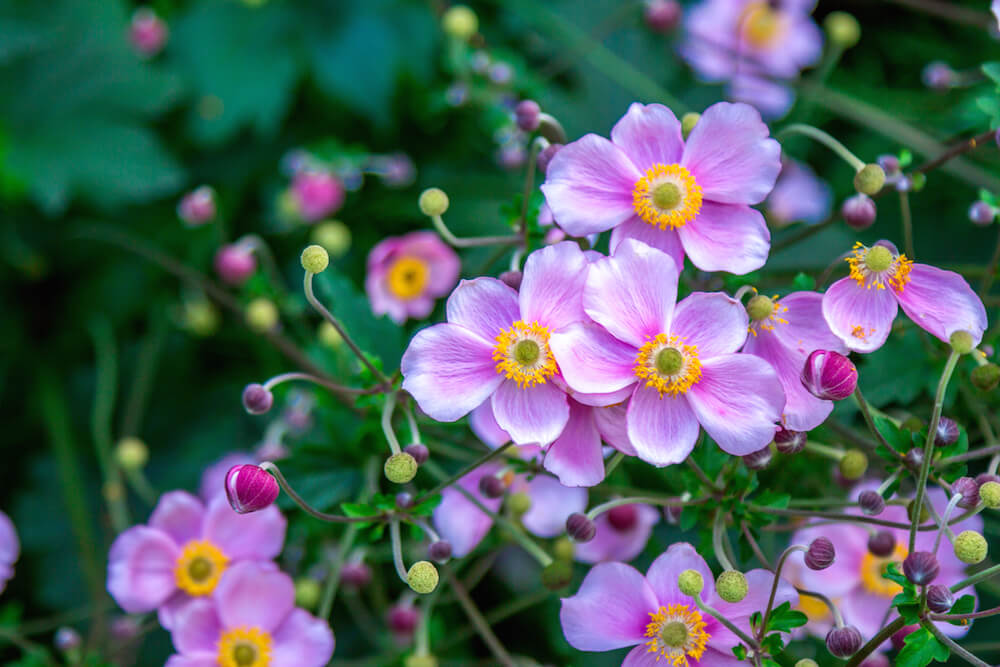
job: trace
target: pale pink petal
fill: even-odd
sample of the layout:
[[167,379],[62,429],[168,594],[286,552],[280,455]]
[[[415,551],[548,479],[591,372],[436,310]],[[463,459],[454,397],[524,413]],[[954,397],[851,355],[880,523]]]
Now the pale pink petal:
[[579,650],[588,651],[606,651],[645,642],[644,633],[649,621],[649,614],[658,608],[657,598],[644,577],[632,567],[619,563],[604,563],[596,566],[587,574],[576,595],[562,600],[560,619],[565,637],[570,645]]
[[[148,522],[149,527],[161,530],[172,538],[178,545],[182,545],[191,540],[198,539],[202,532],[202,522],[205,511],[205,505],[198,498],[184,491],[173,491],[162,494]],[[223,485],[220,480],[217,492],[223,491]]]
[[670,109],[662,105],[633,103],[625,115],[616,123],[611,132],[611,141],[623,150],[640,171],[647,170],[657,164],[670,165],[680,162],[683,149],[683,141],[681,131],[681,124]]
[[572,236],[580,237],[610,229],[623,222],[634,214],[633,201],[634,185],[643,175],[621,149],[605,138],[589,134],[561,148],[547,167],[546,179],[541,188],[559,226]]
[[676,300],[678,277],[678,269],[671,258],[663,253],[637,241],[625,240],[618,247],[613,256],[592,263],[583,294],[583,306],[588,315],[615,337],[638,348],[650,338],[668,331]]
[[161,626],[168,631],[172,630],[176,622],[176,618],[193,602],[203,598],[197,597],[193,597],[183,591],[178,589],[164,602],[157,607],[156,611],[158,620]]
[[[779,323],[774,330],[759,330],[756,336],[750,335],[743,349],[744,353],[756,356],[769,363],[777,373],[785,394],[785,405],[782,415],[782,422],[786,428],[797,431],[809,431],[824,422],[833,409],[833,401],[818,399],[806,389],[801,380],[801,372],[808,356],[797,349],[788,349],[778,337],[778,328],[785,328]],[[820,320],[825,329],[825,322],[820,316]],[[837,345],[841,345],[838,338]]]
[[498,425],[494,417],[491,402],[486,401],[472,411],[469,416],[469,425],[474,434],[483,442],[491,448],[496,448],[510,441],[510,435]]
[[272,663],[273,667],[325,667],[334,653],[335,643],[333,632],[328,624],[301,609],[294,609],[286,618],[279,628],[273,633]]
[[570,514],[586,511],[587,502],[587,491],[583,488],[564,486],[555,479],[545,475],[537,475],[526,483],[526,491],[531,499],[531,507],[522,517],[522,523],[527,530],[534,535],[545,538],[555,537],[564,533],[566,521]]
[[[743,600],[737,603],[725,602],[715,594],[703,597],[706,602],[748,635],[752,634],[748,618],[755,612],[762,612],[766,608],[775,576],[771,572],[761,569],[754,569],[745,573],[749,592]],[[740,643],[738,637],[719,623],[711,632],[712,636],[709,643],[715,649],[724,651]],[[780,578],[774,600],[775,608],[788,601],[794,609],[798,603],[798,595],[794,587],[784,579]]]
[[654,526],[660,519],[660,513],[657,509],[647,505],[636,505],[637,519],[631,527],[621,530],[611,524],[606,512],[595,519],[596,533],[594,538],[588,542],[577,544],[574,553],[574,559],[579,562],[589,563],[608,562],[629,562],[642,552],[649,540]]
[[804,554],[799,551],[788,556],[786,575],[806,590],[813,590],[837,598],[844,596],[860,585],[863,571],[862,566],[868,552],[869,533],[861,524],[840,523],[836,524],[812,527],[796,531],[789,543],[808,546],[816,537],[825,537],[833,543],[836,555],[833,564],[824,570],[818,571],[807,568],[804,563]]
[[217,652],[200,652],[195,655],[174,655],[170,656],[165,664],[165,667],[217,667]]
[[246,559],[259,560],[269,560],[275,558],[282,550],[287,522],[276,506],[272,505],[260,511],[247,514],[239,514],[235,512],[224,497],[218,497],[210,503],[204,522],[204,538],[218,546],[227,557],[232,560]]
[[745,307],[738,301],[721,292],[715,293],[696,292],[689,295],[677,304],[670,332],[680,337],[684,344],[697,346],[698,355],[702,358],[710,358],[721,354],[734,353],[742,346],[747,337],[749,322]]
[[769,130],[757,110],[747,104],[719,102],[706,109],[687,139],[681,164],[689,170],[702,189],[704,200],[733,204],[755,204],[763,201],[773,187],[781,167],[780,159],[781,149],[779,144],[769,137]]
[[780,420],[785,398],[777,374],[769,364],[758,357],[744,354],[720,355],[701,362],[702,377],[687,393],[690,405],[702,427],[725,452],[735,455],[743,455],[758,451],[773,440],[776,425]]
[[787,85],[781,82],[759,76],[753,73],[739,72],[730,80],[727,96],[735,101],[744,102],[753,106],[759,110],[763,116],[772,119],[780,117],[788,111],[795,99],[794,91]]
[[714,577],[704,558],[697,552],[691,544],[683,542],[673,544],[650,565],[646,575],[647,580],[654,591],[661,606],[668,606],[672,604],[693,604],[692,598],[681,593],[678,587],[678,577],[684,571],[689,569],[701,573],[705,586],[702,596],[705,600],[714,593]]
[[799,352],[806,358],[815,349],[831,350],[846,355],[848,351],[841,340],[831,331],[823,316],[822,304],[824,296],[817,292],[802,291],[789,294],[779,299],[778,303],[787,309],[778,315],[788,322],[775,327],[773,331],[784,346]]
[[957,273],[922,264],[913,264],[909,275],[910,279],[901,291],[895,292],[897,300],[904,311],[916,324],[944,342],[948,342],[951,335],[957,331],[967,331],[972,337],[974,344],[978,345],[988,324],[985,308],[982,301],[962,276]]
[[[213,498],[225,494],[225,479],[229,470],[236,465],[255,464],[260,461],[251,452],[235,451],[226,454],[203,470],[199,487],[199,494],[203,502],[207,502]],[[199,527],[193,536],[177,540],[179,544],[200,535],[200,521]],[[160,502],[169,495],[176,492],[170,492],[161,496]],[[150,516],[150,525],[154,517]]]
[[595,423],[605,443],[626,454],[632,456],[636,456],[636,451],[628,437],[627,423],[628,399],[620,403],[606,407],[595,408],[593,412]]
[[[472,551],[487,533],[492,525],[492,519],[456,488],[448,487],[442,491],[442,500],[433,513],[433,523],[440,536],[452,544],[454,558],[463,557]],[[483,498],[479,492],[479,484],[482,477],[496,474],[500,469],[499,464],[485,464],[459,479],[457,484],[477,498],[486,507],[495,513],[500,507],[502,499]]]
[[564,379],[573,390],[585,393],[607,393],[630,386],[637,380],[633,368],[638,351],[635,346],[622,342],[593,322],[580,322],[552,335],[549,344]]
[[586,317],[583,311],[581,294],[588,270],[589,263],[577,243],[566,241],[537,250],[526,259],[519,294],[521,319],[527,323],[537,322],[553,331],[559,330]]
[[587,487],[596,485],[604,479],[604,465],[602,451],[601,438],[595,423],[593,413],[603,408],[594,408],[569,400],[569,418],[565,427],[559,437],[548,447],[543,462],[545,469],[556,475],[562,485],[574,487]]
[[171,630],[171,636],[174,647],[183,654],[192,654],[200,652],[215,652],[220,637],[223,631],[215,606],[207,597],[190,601],[176,616],[175,622]]
[[243,561],[228,568],[223,574],[213,595],[223,627],[230,628],[244,626],[251,627],[255,626],[268,633],[277,629],[294,607],[294,584],[288,575],[273,568],[251,561]]
[[472,280],[463,280],[447,300],[446,310],[447,320],[450,324],[459,325],[482,338],[491,345],[495,345],[495,339],[502,331],[510,329],[513,323],[520,319],[517,292],[499,280],[487,277],[483,277]]
[[411,394],[425,413],[438,421],[456,421],[484,402],[499,387],[503,377],[497,373],[492,356],[494,346],[462,326],[444,323],[421,330],[414,336],[401,360],[401,371],[404,378],[402,388]]
[[[688,661],[689,667],[746,667],[746,662],[738,660],[732,652],[725,653],[708,648],[699,660],[689,656]],[[622,667],[664,667],[665,660],[658,652],[650,652],[647,645],[642,644],[631,650],[622,663]]]
[[681,239],[676,230],[670,229],[662,230],[649,224],[637,217],[633,217],[612,230],[609,246],[610,252],[614,253],[621,242],[627,239],[632,239],[646,244],[669,255],[674,261],[677,269],[683,269],[685,254]]
[[142,613],[150,611],[164,602],[176,589],[174,570],[179,551],[175,542],[165,533],[159,530],[140,525],[126,530],[117,537],[111,547],[109,555],[107,589],[121,608],[130,613]]
[[851,350],[866,353],[872,352],[880,348],[887,340],[898,309],[896,300],[891,289],[865,288],[851,278],[847,277],[835,282],[825,293],[822,304],[823,315],[832,332]]
[[682,462],[696,445],[699,431],[698,421],[685,396],[672,397],[666,393],[661,398],[657,390],[643,385],[637,388],[630,401],[627,414],[627,427],[628,437],[640,459],[659,467]]
[[435,232],[427,231],[415,231],[402,236],[403,245],[400,249],[400,254],[411,254],[419,257],[426,261],[429,269],[429,273],[426,291],[433,296],[442,296],[454,287],[459,277],[461,266],[460,259],[452,248],[441,240]]
[[513,380],[506,380],[501,383],[492,400],[494,415],[499,426],[511,435],[512,440],[518,444],[547,444],[552,442],[559,436],[566,424],[569,416],[569,410],[566,394],[553,383],[548,382],[530,387],[519,387]]
[[682,227],[677,232],[687,256],[696,267],[705,271],[724,271],[739,275],[745,274],[762,267],[767,259],[770,247],[770,233],[760,212],[745,205],[737,204],[723,204],[705,200],[697,217]]
[[[866,641],[875,636],[882,627],[882,620],[890,610],[891,597],[870,593],[860,587],[844,597],[839,601],[839,606],[845,622],[856,627]],[[886,645],[890,645],[887,640]]]

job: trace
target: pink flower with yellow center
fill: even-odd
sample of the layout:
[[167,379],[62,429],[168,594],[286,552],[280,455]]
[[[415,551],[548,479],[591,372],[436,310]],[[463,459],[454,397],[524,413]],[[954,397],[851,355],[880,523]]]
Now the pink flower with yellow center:
[[971,335],[974,345],[978,345],[987,326],[986,312],[982,302],[963,277],[956,273],[927,265],[914,263],[888,241],[883,240],[870,247],[857,243],[847,260],[851,275],[834,283],[823,297],[822,307],[824,318],[831,329],[850,350],[867,353],[877,350],[887,340],[899,306],[920,327],[946,343],[956,331],[964,331]]
[[685,142],[680,123],[669,109],[659,104],[643,105],[635,103],[611,131],[611,141],[591,133],[561,149],[550,162],[542,189],[558,225],[570,235],[580,237],[612,229],[611,251],[627,238],[637,239],[670,255],[681,269],[686,254],[699,269],[743,274],[762,267],[770,249],[770,235],[762,215],[749,205],[760,203],[770,192],[780,169],[780,148],[754,108],[744,104],[717,103],[705,111]]
[[460,269],[460,260],[454,251],[432,232],[418,231],[403,236],[386,238],[377,244],[368,255],[365,288],[374,313],[378,315],[386,314],[398,325],[410,318],[425,318],[432,312],[436,299],[448,293],[458,280]]

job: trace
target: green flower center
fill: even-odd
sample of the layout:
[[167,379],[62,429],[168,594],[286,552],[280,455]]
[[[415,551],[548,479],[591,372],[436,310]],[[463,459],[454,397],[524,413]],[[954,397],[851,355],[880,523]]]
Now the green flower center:
[[891,251],[887,248],[880,245],[876,245],[869,249],[865,256],[864,262],[867,268],[874,273],[880,273],[886,271],[891,267],[893,259]]
[[658,372],[664,376],[671,376],[676,374],[681,368],[683,364],[683,357],[679,350],[671,347],[665,347],[657,353],[655,364]]
[[768,297],[761,295],[756,295],[749,300],[746,307],[747,312],[750,318],[754,321],[761,321],[767,319],[772,313],[774,309],[774,302]]
[[538,360],[541,351],[540,347],[536,341],[529,339],[523,339],[516,343],[514,350],[514,358],[516,362],[524,366],[528,366],[532,365]]
[[684,646],[688,638],[688,629],[684,622],[678,621],[672,621],[663,625],[659,637],[663,644],[675,648]]
[[653,191],[652,196],[653,204],[661,210],[672,210],[681,202],[682,196],[680,188],[672,182],[665,182],[656,186]]
[[256,652],[254,648],[246,644],[240,644],[233,650],[233,658],[237,665],[252,665],[256,659]]

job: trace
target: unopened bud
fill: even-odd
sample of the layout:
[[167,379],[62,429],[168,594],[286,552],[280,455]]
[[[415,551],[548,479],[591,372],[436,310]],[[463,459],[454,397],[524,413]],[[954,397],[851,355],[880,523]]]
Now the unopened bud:
[[824,30],[832,43],[842,49],[849,49],[859,42],[861,31],[859,23],[853,15],[843,11],[834,11],[827,15],[823,23]]
[[568,536],[576,542],[581,543],[588,542],[593,539],[596,533],[596,527],[593,521],[585,515],[581,513],[574,513],[569,515],[566,521],[566,531]]
[[607,512],[607,519],[612,528],[621,533],[631,530],[636,524],[638,520],[638,507],[634,504],[618,505]]
[[949,89],[953,86],[955,79],[955,74],[953,69],[946,63],[939,61],[928,63],[921,72],[921,78],[925,86],[936,91],[944,91]]
[[295,606],[309,610],[314,609],[319,602],[322,594],[322,588],[319,582],[315,579],[311,577],[304,577],[295,581]]
[[571,561],[575,554],[575,546],[573,541],[564,537],[557,539],[553,546],[553,551],[555,558],[560,560]]
[[854,392],[857,385],[858,374],[855,365],[845,356],[834,351],[824,350],[815,350],[810,354],[805,363],[801,375],[802,383],[808,391],[818,398],[825,400],[841,400],[848,397]]
[[977,367],[971,372],[970,378],[973,385],[978,389],[985,392],[992,391],[1000,382],[1000,367],[992,363],[988,363]]
[[877,164],[881,167],[888,177],[892,177],[898,175],[901,170],[901,165],[897,156],[890,154],[879,155],[877,159]]
[[310,223],[316,222],[335,212],[343,205],[345,197],[345,186],[335,175],[324,169],[306,169],[295,173],[290,189],[296,207],[298,216],[303,220]]
[[303,251],[300,259],[303,269],[307,272],[314,274],[322,273],[329,266],[329,254],[326,249],[319,245],[314,244],[306,247]]
[[884,498],[878,492],[871,490],[866,490],[861,493],[858,498],[858,503],[863,513],[869,516],[876,516],[882,513],[886,506]]
[[877,216],[877,207],[875,202],[867,195],[861,193],[857,193],[844,201],[841,208],[841,213],[847,225],[856,230],[861,230],[866,229],[873,224]]
[[939,420],[935,435],[935,445],[941,447],[953,444],[958,440],[960,433],[959,425],[953,420],[942,415]]
[[798,660],[793,667],[819,667],[818,664],[815,660],[806,658]]
[[518,492],[510,495],[507,500],[507,505],[511,512],[516,516],[521,516],[528,512],[532,506],[532,498],[525,492]]
[[357,590],[366,586],[372,580],[372,573],[370,568],[363,562],[348,562],[343,565],[340,574],[340,578],[341,582],[345,587]]
[[421,465],[427,461],[429,457],[429,449],[424,445],[420,443],[414,443],[407,446],[402,451],[412,456],[418,466]]
[[742,456],[743,463],[749,470],[764,470],[770,463],[772,458],[772,454],[770,446],[767,446],[755,452]]
[[802,450],[806,444],[807,436],[806,432],[795,431],[780,427],[775,434],[774,441],[776,447],[778,451],[784,454],[795,454]]
[[542,570],[541,577],[542,583],[548,590],[557,591],[562,589],[569,585],[572,579],[572,566],[571,562],[564,560],[555,560]]
[[397,635],[408,636],[413,634],[419,622],[420,618],[419,612],[412,604],[396,604],[389,609],[386,620],[389,627],[393,634]]
[[700,119],[701,115],[695,112],[688,112],[683,115],[681,119],[682,133],[684,138],[687,139],[693,129]]
[[414,504],[414,496],[408,492],[403,491],[396,494],[395,499],[396,506],[401,509],[410,509]]
[[688,569],[681,572],[678,577],[678,588],[682,594],[694,597],[700,594],[704,588],[704,577],[697,571],[692,569]]
[[720,598],[726,602],[735,603],[742,601],[748,593],[748,583],[744,574],[736,570],[726,570],[720,574],[716,581],[716,589]]
[[[926,503],[923,503],[921,507],[920,515],[918,523],[922,524],[929,520],[930,516]],[[913,521],[914,517],[916,502],[915,500],[911,500],[907,505],[907,516],[910,521]]]
[[971,222],[979,226],[986,226],[992,223],[996,216],[997,210],[992,206],[986,202],[980,200],[973,203],[968,210],[968,216]]
[[543,174],[545,174],[550,163],[557,153],[564,145],[560,143],[552,143],[540,151],[537,157],[537,166],[539,171]]
[[951,488],[953,494],[958,494],[963,497],[958,503],[959,506],[967,509],[976,507],[980,501],[980,484],[972,478],[964,475],[953,482]]
[[983,561],[986,557],[988,553],[988,544],[982,534],[972,530],[964,530],[955,537],[953,544],[955,556],[961,561],[968,564],[977,564]]
[[452,37],[462,41],[466,41],[478,32],[478,18],[474,11],[465,5],[455,5],[447,10],[442,17],[442,27],[445,33]]
[[996,509],[1000,506],[1000,483],[993,481],[987,481],[978,488],[979,496],[982,502],[987,508]]
[[430,216],[441,215],[445,213],[449,206],[449,199],[445,192],[437,188],[430,188],[423,191],[419,197],[418,204],[421,211],[424,215]]
[[443,563],[451,558],[453,550],[451,543],[445,540],[438,540],[430,544],[428,548],[428,556],[430,559],[439,563]]
[[863,638],[859,630],[853,626],[849,625],[839,627],[835,627],[829,631],[826,637],[826,645],[829,652],[833,655],[840,658],[845,658],[849,657],[858,651],[861,647],[863,642]]
[[402,484],[410,482],[415,476],[418,468],[418,464],[413,456],[404,452],[394,454],[387,459],[384,465],[384,473],[387,479],[392,482],[398,484]]
[[859,192],[870,196],[878,193],[882,188],[885,182],[885,173],[878,164],[869,163],[857,172],[854,178],[854,187]]
[[878,530],[869,537],[867,544],[869,552],[873,555],[881,558],[885,558],[894,553],[896,544],[896,539],[893,533],[886,530]]
[[439,579],[438,571],[434,565],[427,561],[416,561],[410,568],[407,574],[407,582],[411,589],[420,594],[430,594],[437,586]]
[[822,570],[827,568],[834,563],[836,553],[833,543],[827,538],[822,536],[813,540],[810,544],[804,558],[806,566],[813,570]]
[[243,406],[249,414],[258,415],[267,413],[273,405],[273,396],[272,392],[259,383],[253,383],[246,386],[243,392],[242,397]]
[[524,132],[534,132],[539,126],[541,110],[537,102],[530,100],[522,100],[515,108],[514,113],[517,126]]
[[926,599],[928,608],[933,612],[940,613],[947,613],[952,607],[955,601],[954,596],[948,586],[937,584],[929,585],[926,591]]
[[903,572],[907,579],[917,585],[926,585],[931,583],[937,576],[940,570],[940,566],[934,554],[926,551],[914,551],[907,556],[903,562]]
[[479,479],[479,491],[484,497],[493,499],[502,497],[506,493],[507,487],[503,479],[495,475],[486,475]]
[[276,499],[279,493],[279,487],[273,476],[259,466],[250,464],[233,466],[227,473],[224,481],[227,498],[233,510],[240,514],[246,514],[264,509],[272,504]]
[[148,461],[149,457],[149,453],[148,448],[142,440],[134,436],[130,436],[121,439],[116,446],[115,451],[115,457],[116,461],[121,468],[128,471],[133,470],[138,470],[144,467]]
[[677,26],[681,18],[682,12],[681,5],[675,0],[647,0],[643,15],[644,21],[647,27],[654,32],[663,33],[667,33]]
[[78,631],[70,627],[63,626],[56,631],[53,642],[56,649],[63,653],[67,653],[78,650],[82,645],[82,639]]
[[177,207],[177,214],[186,225],[193,226],[202,225],[214,219],[216,215],[215,191],[209,186],[202,186],[184,195]]
[[266,298],[260,297],[254,299],[247,305],[246,312],[246,321],[250,328],[256,332],[263,333],[274,330],[278,324],[279,318],[278,309],[272,301]]
[[866,472],[868,465],[868,460],[864,452],[858,449],[852,449],[845,452],[844,456],[840,461],[838,469],[845,479],[853,481],[861,478]]
[[214,261],[215,270],[223,281],[230,285],[237,286],[242,285],[257,269],[257,260],[251,249],[239,244],[230,244],[220,247],[215,256]]
[[922,449],[918,447],[912,447],[904,456],[904,463],[912,470],[916,471],[921,468],[924,458],[924,454]]
[[960,355],[965,355],[972,351],[975,347],[974,342],[970,333],[962,329],[951,334],[949,341],[954,351]]

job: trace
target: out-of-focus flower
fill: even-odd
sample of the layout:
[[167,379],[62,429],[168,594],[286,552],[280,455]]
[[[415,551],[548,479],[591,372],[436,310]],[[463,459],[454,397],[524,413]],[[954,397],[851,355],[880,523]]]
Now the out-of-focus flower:
[[575,560],[586,563],[613,562],[628,562],[640,554],[648,542],[654,526],[659,520],[660,513],[652,506],[640,504],[618,506],[598,516],[595,520],[596,533],[593,539],[576,545],[574,553]]
[[832,191],[826,183],[818,178],[809,166],[793,160],[785,159],[782,163],[782,169],[771,193],[765,201],[765,210],[770,221],[779,227],[795,222],[803,222],[807,224],[818,224],[830,214],[832,203]]
[[20,542],[14,524],[6,513],[0,511],[0,593],[4,590],[8,581],[14,576],[14,565],[20,554]]
[[307,169],[296,173],[293,178],[291,189],[299,216],[306,222],[316,222],[336,212],[344,204],[345,192],[343,184],[330,171],[319,169]]
[[220,247],[216,253],[214,260],[214,267],[221,279],[228,284],[235,286],[239,286],[246,282],[257,269],[257,261],[252,248],[246,244],[238,243],[232,243]]
[[140,7],[134,11],[129,28],[129,38],[136,52],[140,55],[147,58],[154,56],[160,52],[166,44],[169,34],[168,25],[149,7]]
[[387,314],[395,322],[401,324],[409,318],[425,318],[433,311],[436,299],[448,293],[456,283],[460,270],[460,260],[454,251],[432,232],[418,231],[403,236],[387,238],[376,244],[369,254],[367,261],[366,290],[373,312],[377,315]]
[[216,197],[214,189],[209,186],[203,185],[185,194],[177,206],[178,217],[189,226],[197,226],[212,221],[216,215]]

